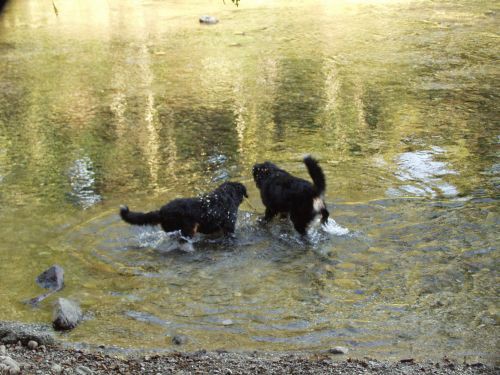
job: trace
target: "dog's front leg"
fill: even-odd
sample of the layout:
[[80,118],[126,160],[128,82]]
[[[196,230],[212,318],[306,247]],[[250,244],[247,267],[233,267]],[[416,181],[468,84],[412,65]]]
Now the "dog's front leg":
[[186,252],[194,252],[194,249],[192,244],[190,241],[194,236],[197,232],[199,225],[198,223],[184,223],[182,226],[181,230],[181,234],[182,236],[179,240],[180,245],[180,249]]
[[277,214],[277,212],[276,211],[271,209],[267,207],[266,206],[265,215],[263,221],[266,223],[272,220]]
[[236,219],[233,221],[231,221],[224,224],[222,228],[222,231],[224,235],[231,238],[235,238],[236,237],[235,234]]

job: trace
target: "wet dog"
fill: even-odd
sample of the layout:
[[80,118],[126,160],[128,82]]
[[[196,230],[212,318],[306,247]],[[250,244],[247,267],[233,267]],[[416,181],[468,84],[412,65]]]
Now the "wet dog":
[[278,214],[289,215],[295,229],[302,235],[306,235],[308,224],[319,214],[321,214],[321,223],[325,224],[329,218],[329,213],[324,202],[323,197],[326,187],[326,183],[324,174],[317,161],[309,155],[303,160],[313,181],[313,184],[303,179],[294,176],[272,163],[267,161],[263,163],[254,165],[253,170],[253,177],[257,187],[260,191],[263,204],[266,208],[265,212],[264,221],[269,221]]
[[125,222],[135,225],[160,225],[165,232],[171,232],[180,230],[183,237],[187,239],[192,237],[197,233],[209,234],[218,232],[220,231],[226,235],[233,235],[235,230],[238,209],[244,197],[248,197],[246,188],[243,184],[236,182],[225,182],[213,191],[203,196],[192,198],[180,198],[172,201],[163,206],[158,210],[145,213],[129,211],[127,206],[120,206],[120,216]]

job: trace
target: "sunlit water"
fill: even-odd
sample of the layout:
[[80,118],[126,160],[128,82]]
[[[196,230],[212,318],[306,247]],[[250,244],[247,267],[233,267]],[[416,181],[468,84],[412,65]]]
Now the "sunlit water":
[[[173,349],[172,336],[183,333],[190,339],[183,349],[276,350],[316,350],[344,344],[353,356],[495,358],[499,333],[498,288],[498,196],[500,180],[498,109],[498,8],[495,1],[242,1],[238,9],[227,1],[75,1],[56,1],[57,16],[50,2],[18,1],[10,3],[0,17],[0,320],[50,321],[52,296],[35,309],[22,302],[42,292],[33,279],[55,262],[65,268],[65,288],[57,294],[80,302],[87,319],[63,340],[136,348]],[[177,234],[165,234],[157,228],[140,228],[123,224],[117,214],[120,203],[137,210],[153,209],[176,197],[198,195],[229,179],[246,183],[251,200],[242,204],[235,238],[196,237],[191,254],[177,250]],[[301,157],[309,152],[318,158],[328,178],[326,200],[332,219],[323,228],[316,222],[305,241],[296,234],[287,220],[276,220],[269,226],[259,224],[263,209],[251,176],[251,166],[269,159],[293,173],[308,179]],[[221,21],[212,27],[198,24],[199,15],[215,15]]]

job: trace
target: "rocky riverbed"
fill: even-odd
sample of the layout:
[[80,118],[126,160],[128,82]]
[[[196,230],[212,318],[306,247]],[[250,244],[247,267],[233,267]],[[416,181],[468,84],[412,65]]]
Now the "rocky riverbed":
[[0,374],[75,374],[79,375],[102,374],[277,374],[464,374],[498,374],[500,370],[498,366],[476,363],[460,363],[445,359],[438,361],[416,361],[410,357],[392,362],[376,360],[368,358],[350,358],[345,354],[339,357],[335,350],[313,353],[272,353],[258,352],[244,353],[221,351],[209,352],[202,350],[193,353],[171,352],[144,352],[119,350],[115,348],[98,347],[85,349],[76,348],[55,340],[50,332],[44,332],[43,327],[25,324],[0,322]]
[[19,373],[15,370],[10,373],[37,374],[76,374],[80,375],[97,374],[259,374],[498,374],[499,368],[478,363],[470,364],[461,364],[446,360],[435,362],[416,362],[409,359],[396,362],[388,362],[369,359],[355,359],[337,360],[332,356],[324,354],[291,354],[212,352],[200,351],[193,353],[170,353],[120,356],[109,354],[104,350],[93,350],[87,351],[65,348],[58,346],[41,346],[31,349],[27,346],[14,344],[5,346],[5,357],[11,358],[17,364]]

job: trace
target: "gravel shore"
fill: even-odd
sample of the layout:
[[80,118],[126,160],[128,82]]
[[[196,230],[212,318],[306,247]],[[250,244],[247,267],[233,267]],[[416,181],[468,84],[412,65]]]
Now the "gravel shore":
[[399,361],[381,361],[367,358],[359,359],[349,358],[345,354],[340,357],[335,354],[338,350],[325,351],[320,353],[279,353],[257,352],[246,353],[219,351],[209,352],[203,350],[192,353],[174,352],[157,353],[153,352],[121,351],[113,348],[96,347],[81,349],[70,347],[56,339],[48,326],[7,322],[0,322],[0,374],[74,374],[79,375],[102,374],[219,374],[229,375],[234,374],[411,374],[500,374],[500,367],[481,363],[459,363],[448,360],[419,362],[411,358],[403,359]]
[[5,353],[1,355],[10,357],[17,363],[22,374],[75,374],[79,375],[100,374],[230,374],[409,374],[499,374],[500,368],[477,363],[473,364],[461,364],[446,360],[435,362],[419,363],[409,359],[396,362],[387,362],[368,359],[350,359],[338,361],[332,356],[321,354],[306,355],[302,354],[288,354],[213,352],[200,351],[193,353],[184,353],[152,354],[120,357],[100,351],[86,351],[64,348],[57,346],[38,346],[33,349],[23,345],[14,344],[5,346]]

